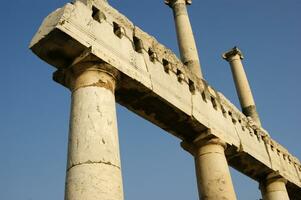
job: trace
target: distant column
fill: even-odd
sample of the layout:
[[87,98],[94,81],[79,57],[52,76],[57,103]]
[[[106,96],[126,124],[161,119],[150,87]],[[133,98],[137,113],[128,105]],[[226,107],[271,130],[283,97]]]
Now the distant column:
[[287,193],[286,187],[286,183],[287,181],[282,177],[279,175],[271,174],[267,176],[266,180],[263,181],[260,185],[261,192],[262,194],[263,200],[289,200],[288,191]]
[[70,88],[72,92],[72,99],[69,136],[67,169],[65,195],[65,200],[107,200],[111,199],[118,200],[123,200],[123,191],[121,171],[117,125],[114,91],[117,73],[109,70],[111,68],[106,64],[102,63],[84,62],[71,67],[70,69],[57,71],[54,75],[54,80]]
[[242,108],[242,112],[247,116],[251,117],[259,126],[261,126],[261,122],[258,114],[253,96],[251,90],[243,65],[241,60],[244,58],[242,53],[238,48],[234,47],[234,48],[227,52],[223,54],[223,58],[229,62],[231,66],[232,73],[240,103]]
[[197,49],[190,22],[186,6],[186,4],[190,5],[192,2],[192,0],[165,0],[165,3],[170,6],[173,10],[177,36],[179,48],[180,53],[182,62],[189,67],[196,76],[200,78],[203,78]]
[[222,142],[220,139],[212,137],[214,138],[207,138],[195,141],[191,145],[190,143],[182,142],[182,147],[193,155],[195,159],[195,166],[196,170],[197,180],[199,195],[199,200],[217,200],[221,199],[236,200],[236,196],[231,178],[228,164],[225,156],[224,151],[226,147],[226,143]]

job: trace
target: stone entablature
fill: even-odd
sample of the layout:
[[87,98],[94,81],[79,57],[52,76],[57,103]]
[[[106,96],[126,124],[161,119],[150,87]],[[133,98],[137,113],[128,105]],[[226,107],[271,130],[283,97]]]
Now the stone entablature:
[[[104,61],[121,72],[121,80],[117,87],[117,101],[147,119],[153,122],[174,135],[184,140],[193,140],[201,130],[210,129],[215,136],[220,138],[230,146],[235,147],[239,153],[243,152],[271,171],[277,171],[295,187],[301,187],[301,166],[299,160],[293,156],[283,147],[271,138],[266,130],[256,125],[219,92],[209,85],[204,80],[197,77],[182,63],[172,51],[161,44],[153,37],[144,32],[124,16],[105,2],[99,1],[96,5],[90,0],[86,7],[81,1],[76,1],[72,4],[68,4],[62,8],[57,10],[47,17],[30,45],[33,51],[45,61],[55,66],[63,76],[64,68],[68,68],[79,57],[93,56],[97,59]],[[179,121],[171,122],[179,125],[174,128],[163,119],[156,116],[156,111],[149,113],[142,110],[140,101],[144,101],[145,107],[153,104],[150,99],[169,109],[170,113],[166,113],[168,119],[173,119],[173,115],[177,115]],[[252,168],[244,171],[244,166],[235,166],[239,170],[255,179],[260,177],[264,171],[253,172]],[[118,94],[123,94],[123,91],[132,91],[135,106],[127,104],[128,98]],[[49,42],[56,38],[57,43]],[[137,94],[144,95],[137,98]],[[181,127],[190,127],[185,130]]]

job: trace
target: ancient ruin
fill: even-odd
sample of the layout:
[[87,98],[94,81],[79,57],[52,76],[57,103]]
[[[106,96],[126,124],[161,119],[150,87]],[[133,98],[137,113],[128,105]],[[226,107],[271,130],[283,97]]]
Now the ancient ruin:
[[229,170],[229,165],[251,178],[259,182],[263,200],[274,200],[301,199],[301,166],[300,161],[274,140],[261,125],[252,94],[242,63],[243,55],[237,47],[223,54],[223,58],[230,63],[238,95],[242,108],[242,112],[237,108],[221,93],[217,91],[205,81],[202,74],[197,50],[185,5],[191,4],[191,0],[166,0],[165,3],[173,10],[181,58],[180,61],[173,52],[161,44],[153,37],[143,31],[103,0],[75,0],[50,14],[45,20],[31,42],[30,47],[35,54],[58,70],[53,75],[54,80],[72,91],[72,103],[68,151],[68,162],[65,193],[65,200],[123,200],[123,187],[121,173],[118,134],[116,118],[115,101],[182,140],[181,146],[194,157],[200,199],[215,200],[223,199],[234,200],[236,197]]

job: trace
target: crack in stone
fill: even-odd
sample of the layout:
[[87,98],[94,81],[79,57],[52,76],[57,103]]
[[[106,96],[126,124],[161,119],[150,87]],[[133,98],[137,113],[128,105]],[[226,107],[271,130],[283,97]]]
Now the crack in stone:
[[234,126],[235,132],[239,140],[239,143],[238,152],[243,152],[244,149],[243,146],[242,138],[241,138],[237,129],[236,126]]
[[67,169],[67,172],[73,168],[74,167],[82,165],[95,164],[103,164],[112,166],[117,168],[120,169],[120,167],[111,163],[111,162],[96,161],[92,161],[88,160],[88,161],[72,165],[72,166]]
[[[144,52],[143,54],[143,60],[145,64],[146,68],[150,81],[151,86],[151,90],[153,90],[153,83],[151,74],[149,70],[148,62],[146,60]],[[135,30],[135,27],[134,28]]]
[[94,132],[97,132],[95,125],[89,114],[88,113],[88,118],[91,123],[92,127]]
[[269,159],[270,165],[272,169],[274,168],[273,165],[272,159],[273,160],[270,153],[268,145],[266,141],[264,141],[264,145]]
[[294,166],[295,171],[296,169],[296,173],[300,181],[301,181],[301,177],[299,175],[298,170],[295,164],[293,164]]

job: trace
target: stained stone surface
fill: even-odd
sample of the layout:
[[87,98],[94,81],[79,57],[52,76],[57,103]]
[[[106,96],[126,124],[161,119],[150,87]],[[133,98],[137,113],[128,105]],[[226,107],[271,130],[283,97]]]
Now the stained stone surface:
[[50,14],[44,21],[31,43],[30,47],[35,54],[59,70],[69,67],[76,58],[89,55],[107,63],[120,72],[120,77],[116,93],[117,102],[160,127],[175,136],[186,141],[192,141],[206,130],[210,129],[212,134],[227,143],[226,157],[230,165],[246,175],[258,181],[262,180],[268,173],[278,171],[281,176],[288,180],[287,189],[291,199],[301,199],[301,168],[300,161],[277,142],[271,138],[267,131],[259,127],[234,106],[223,94],[217,91],[204,80],[197,77],[167,48],[161,44],[153,37],[144,32],[116,10],[103,1],[88,6],[79,1],[72,4],[68,4]]
[[[114,87],[115,81],[110,75],[97,69],[98,65],[88,63],[84,65],[84,72],[79,73],[74,79],[69,86],[72,91],[72,97],[68,151],[68,157],[66,179],[65,200],[87,200],[102,199],[107,200],[111,199],[118,200],[123,200],[123,192],[120,155],[119,150],[119,143],[117,127],[117,121],[115,104]],[[74,68],[68,72],[73,74],[76,69]],[[91,70],[89,67],[93,67]]]

